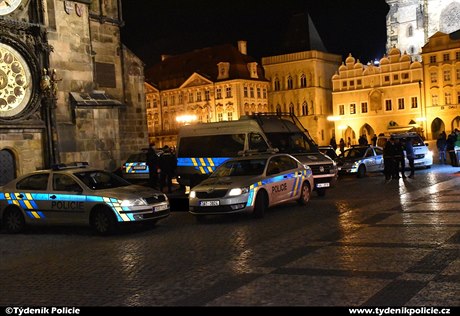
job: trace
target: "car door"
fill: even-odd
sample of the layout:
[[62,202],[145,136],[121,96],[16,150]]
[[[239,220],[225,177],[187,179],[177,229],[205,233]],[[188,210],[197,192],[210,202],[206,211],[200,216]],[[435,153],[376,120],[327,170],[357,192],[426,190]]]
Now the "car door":
[[85,204],[86,200],[85,195],[82,195],[82,189],[78,183],[73,178],[66,174],[58,173],[54,173],[52,177],[52,190],[49,195],[49,207],[48,212],[53,214],[53,218],[56,222],[64,224],[86,223],[88,221],[88,217],[85,213]]
[[268,163],[267,172],[267,190],[270,197],[270,204],[276,204],[281,202],[287,200],[292,192],[292,188],[294,180],[295,179],[291,176],[292,172],[292,164],[289,160],[287,156],[276,156],[272,157]]
[[366,168],[368,172],[375,172],[377,169],[377,164],[374,150],[372,149],[374,148],[368,147],[365,153],[365,160]]
[[50,221],[51,219],[45,211],[48,207],[49,203],[48,187],[49,177],[49,173],[41,173],[37,174],[34,174],[24,178],[17,183],[15,192],[6,192],[7,200],[11,201],[12,204],[15,204],[21,207],[25,214],[28,222],[37,222]]
[[376,164],[376,171],[383,171],[384,167],[383,160],[383,150],[377,147],[374,147],[375,154],[376,154],[375,158]]

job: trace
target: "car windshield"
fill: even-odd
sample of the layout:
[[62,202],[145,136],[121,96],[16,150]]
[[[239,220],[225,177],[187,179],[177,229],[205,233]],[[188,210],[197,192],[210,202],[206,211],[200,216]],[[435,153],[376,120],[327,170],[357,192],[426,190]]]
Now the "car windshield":
[[109,172],[98,170],[93,170],[90,171],[75,172],[74,175],[79,179],[89,188],[93,190],[111,189],[131,185],[131,184],[122,178],[115,175]]
[[360,158],[364,157],[365,153],[367,148],[363,147],[361,148],[352,148],[347,150],[343,153],[343,157],[348,158]]
[[261,175],[264,171],[267,159],[250,159],[246,160],[236,160],[228,161],[224,163],[215,170],[210,177],[217,177],[240,176],[252,176]]
[[267,137],[271,143],[272,148],[278,148],[279,152],[292,154],[299,153],[311,153],[318,152],[317,146],[310,141],[303,133],[267,133]]

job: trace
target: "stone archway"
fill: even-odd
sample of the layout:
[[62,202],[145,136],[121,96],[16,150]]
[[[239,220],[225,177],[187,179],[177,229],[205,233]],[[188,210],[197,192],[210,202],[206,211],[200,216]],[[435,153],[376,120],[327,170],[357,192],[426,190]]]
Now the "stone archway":
[[347,147],[348,147],[357,143],[356,136],[356,134],[353,129],[349,126],[344,130],[343,134],[343,138]]
[[434,119],[431,124],[431,129],[432,139],[437,139],[439,135],[442,131],[445,131],[445,125],[443,121],[439,118],[438,117]]
[[453,130],[458,129],[460,130],[460,116],[455,117],[452,121],[451,128],[452,126],[451,131],[455,131]]
[[16,178],[16,161],[15,156],[13,152],[7,149],[2,149],[4,150],[0,150],[0,186],[3,185]]
[[368,143],[372,143],[370,141],[375,134],[375,132],[373,128],[368,124],[366,123],[360,128],[359,135],[364,135],[368,142]]

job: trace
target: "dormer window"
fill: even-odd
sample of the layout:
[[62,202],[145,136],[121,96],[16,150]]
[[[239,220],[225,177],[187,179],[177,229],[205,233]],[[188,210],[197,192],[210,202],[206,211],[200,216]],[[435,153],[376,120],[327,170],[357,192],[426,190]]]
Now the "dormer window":
[[218,78],[216,79],[228,79],[229,77],[229,73],[230,63],[226,62],[221,62],[217,64],[218,68]]
[[258,78],[257,69],[257,62],[252,62],[247,64],[250,75],[250,78]]

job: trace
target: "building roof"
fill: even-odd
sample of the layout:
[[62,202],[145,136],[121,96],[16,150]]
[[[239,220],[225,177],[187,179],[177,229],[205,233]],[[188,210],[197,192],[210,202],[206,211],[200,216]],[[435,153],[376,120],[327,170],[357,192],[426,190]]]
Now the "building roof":
[[[174,89],[180,87],[193,73],[197,73],[213,82],[241,79],[266,81],[263,69],[258,62],[257,69],[258,78],[251,78],[248,66],[249,63],[257,62],[254,58],[240,52],[237,48],[230,44],[225,44],[217,46],[210,47],[197,50],[178,55],[166,57],[162,62],[156,64],[147,70],[145,74],[146,81],[162,90]],[[229,75],[227,79],[218,79],[218,64],[222,62],[226,62],[230,64]]]

